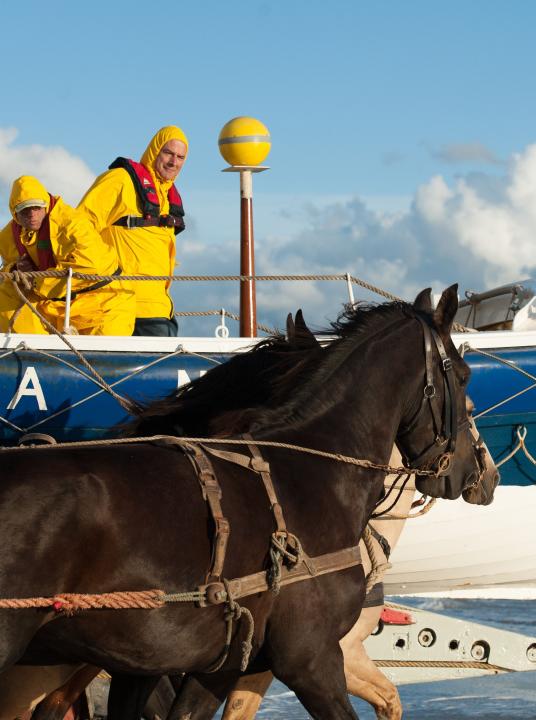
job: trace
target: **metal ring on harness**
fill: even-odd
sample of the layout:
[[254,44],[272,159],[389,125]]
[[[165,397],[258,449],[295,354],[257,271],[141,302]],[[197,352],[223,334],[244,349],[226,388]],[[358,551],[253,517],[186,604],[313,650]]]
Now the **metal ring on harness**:
[[18,442],[18,446],[23,447],[27,446],[30,447],[38,445],[53,445],[57,444],[56,439],[52,436],[47,434],[39,433],[28,433],[19,438]]

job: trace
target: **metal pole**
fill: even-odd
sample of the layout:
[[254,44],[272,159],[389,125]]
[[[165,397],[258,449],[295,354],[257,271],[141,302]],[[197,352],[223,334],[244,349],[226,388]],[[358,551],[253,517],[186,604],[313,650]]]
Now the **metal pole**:
[[350,304],[353,306],[355,305],[355,301],[354,296],[352,282],[350,273],[346,273],[346,279],[349,297]]
[[71,297],[72,291],[72,269],[70,266],[68,270],[66,289],[65,307],[64,328],[64,333],[69,333],[70,323]]
[[[240,211],[241,221],[240,272],[241,276],[254,276],[255,272],[254,265],[253,203],[252,192],[252,170],[240,170],[240,179],[241,206]],[[240,337],[257,337],[256,300],[255,279],[240,282]]]

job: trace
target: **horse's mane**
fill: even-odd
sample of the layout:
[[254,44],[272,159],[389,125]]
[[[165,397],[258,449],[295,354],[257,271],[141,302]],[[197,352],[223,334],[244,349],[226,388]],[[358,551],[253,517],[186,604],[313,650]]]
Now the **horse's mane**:
[[129,435],[173,434],[184,435],[229,435],[253,431],[306,419],[312,410],[316,388],[322,387],[355,347],[397,320],[416,315],[413,305],[401,302],[379,304],[360,304],[346,307],[329,329],[321,331],[318,336],[330,341],[323,348],[303,324],[307,334],[287,339],[280,334],[264,339],[249,351],[240,353],[174,392],[169,397],[152,403],[143,410],[141,416],[126,429]]

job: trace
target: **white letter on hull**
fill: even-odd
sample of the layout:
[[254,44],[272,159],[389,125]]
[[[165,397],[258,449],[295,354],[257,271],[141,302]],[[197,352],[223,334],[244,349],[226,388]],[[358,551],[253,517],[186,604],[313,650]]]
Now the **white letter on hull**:
[[[185,370],[179,369],[178,372],[178,379],[177,388],[187,384],[191,382],[191,378]],[[202,369],[199,373],[199,377],[205,375],[207,371]]]
[[15,394],[7,407],[8,411],[15,408],[23,396],[34,396],[37,401],[39,410],[43,411],[47,411],[47,406],[42,388],[35,369],[32,365],[26,368],[23,378]]

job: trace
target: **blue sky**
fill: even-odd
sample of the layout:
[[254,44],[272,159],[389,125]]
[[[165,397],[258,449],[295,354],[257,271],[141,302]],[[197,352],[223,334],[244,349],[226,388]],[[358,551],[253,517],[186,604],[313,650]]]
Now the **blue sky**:
[[[536,191],[536,114],[534,33],[536,4],[528,0],[366,2],[353,0],[178,2],[157,6],[133,2],[28,2],[22,7],[9,3],[3,10],[2,73],[4,99],[0,107],[0,220],[8,221],[6,202],[12,179],[22,173],[36,174],[75,205],[89,182],[119,154],[139,158],[153,132],[164,124],[179,124],[190,138],[189,158],[178,183],[187,209],[188,229],[179,239],[178,256],[183,274],[218,274],[238,271],[238,178],[220,171],[225,166],[216,146],[221,126],[237,114],[261,118],[272,134],[271,170],[255,178],[255,225],[258,272],[351,272],[406,297],[430,283],[436,289],[458,280],[462,288],[479,288],[531,275],[536,216],[532,208]],[[342,297],[323,285],[306,289],[302,286],[261,288],[259,319],[278,324],[287,312],[302,303],[319,325],[335,315]],[[177,288],[177,309],[210,304],[236,310],[235,288]]]

